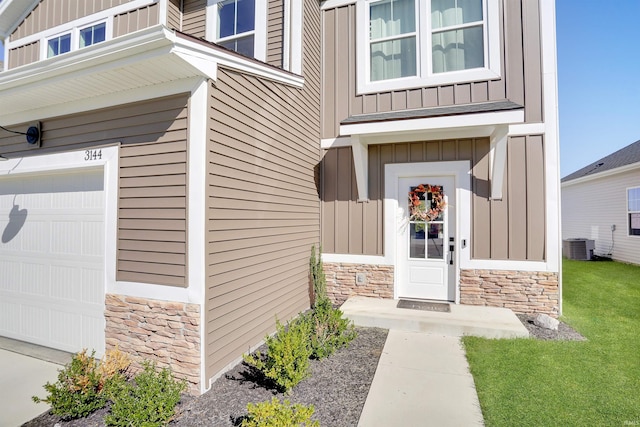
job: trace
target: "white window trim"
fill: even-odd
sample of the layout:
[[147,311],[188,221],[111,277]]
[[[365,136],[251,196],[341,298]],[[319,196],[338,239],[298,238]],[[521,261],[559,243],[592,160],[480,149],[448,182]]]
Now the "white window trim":
[[639,239],[640,239],[640,235],[636,235],[630,234],[630,231],[629,214],[634,213],[640,213],[640,211],[633,211],[629,209],[629,194],[630,190],[639,190],[640,192],[640,186],[635,186],[633,187],[627,187],[626,190],[626,216],[625,220],[626,224],[626,236],[630,238]]
[[77,50],[86,48],[102,42],[101,42],[80,48],[80,31],[84,29],[98,25],[105,22],[105,39],[103,42],[112,39],[113,25],[113,18],[112,16],[81,26],[76,26],[72,28],[44,39],[40,46],[40,60],[48,59],[48,45],[50,40],[67,34],[71,34],[70,51],[60,54],[52,56],[51,58],[69,53]]
[[430,20],[430,1],[416,1],[417,25],[417,33],[416,48],[419,54],[417,65],[417,76],[370,82],[369,39],[368,33],[369,23],[369,5],[373,0],[357,0],[356,7],[357,80],[357,94],[375,93],[399,89],[414,88],[435,85],[478,80],[495,79],[501,77],[499,17],[499,0],[485,0],[484,6],[485,22],[484,28],[485,44],[484,42],[486,64],[484,68],[465,70],[435,74],[431,73],[431,51],[429,42],[432,32]]
[[[253,32],[254,38],[254,58],[262,61],[266,61],[267,40],[267,0],[255,0],[255,27]],[[217,4],[224,0],[207,0],[206,13],[206,22],[205,39],[214,43],[218,41],[216,36],[217,32]],[[242,34],[251,34],[249,32]],[[236,38],[235,36],[228,39]]]

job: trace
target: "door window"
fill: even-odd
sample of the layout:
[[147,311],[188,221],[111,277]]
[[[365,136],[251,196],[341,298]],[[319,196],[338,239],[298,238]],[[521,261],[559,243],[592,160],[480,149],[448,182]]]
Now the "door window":
[[408,200],[409,208],[409,257],[413,259],[444,259],[445,255],[444,251],[445,237],[445,204],[443,186],[438,186],[426,184],[421,184],[410,188]]

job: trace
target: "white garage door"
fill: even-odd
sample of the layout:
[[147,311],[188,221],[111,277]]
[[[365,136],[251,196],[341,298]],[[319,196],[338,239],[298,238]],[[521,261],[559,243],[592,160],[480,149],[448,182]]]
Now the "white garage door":
[[104,353],[104,294],[104,190],[102,170],[86,171],[66,172],[61,174],[5,176],[0,177],[0,335],[72,352],[86,348],[95,350],[99,356]]

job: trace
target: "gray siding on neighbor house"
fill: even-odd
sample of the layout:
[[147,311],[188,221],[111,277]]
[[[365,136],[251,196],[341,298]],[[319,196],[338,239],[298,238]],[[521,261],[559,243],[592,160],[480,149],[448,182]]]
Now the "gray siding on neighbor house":
[[356,91],[356,9],[354,4],[323,11],[323,69],[322,138],[333,138],[339,136],[339,126],[341,121],[351,116],[361,114],[502,100],[506,99],[525,106],[525,122],[540,122],[542,118],[542,90],[539,0],[502,0],[500,10],[501,58],[502,77],[494,80],[477,81],[358,95]]
[[[206,333],[206,376],[212,377],[275,329],[275,316],[284,321],[309,307],[308,266],[311,246],[319,242],[319,204],[314,172],[319,160],[319,74],[305,62],[305,89],[300,89],[223,68],[210,89],[210,120],[208,166]],[[305,0],[305,56],[310,62],[319,61],[319,48],[309,40],[319,36],[319,3],[314,0]]]
[[[117,280],[180,286],[186,286],[186,186],[187,94],[42,120],[42,148],[29,149],[22,135],[5,136],[7,132],[0,132],[0,151],[9,158],[81,150],[120,143],[118,228],[117,235]],[[25,126],[10,127],[20,129]]]
[[364,255],[384,255],[383,237],[384,165],[390,163],[470,160],[472,167],[472,257],[476,259],[519,260],[545,260],[545,220],[543,141],[540,136],[509,138],[507,167],[502,201],[490,200],[489,173],[489,139],[485,138],[374,145],[369,145],[369,202],[357,203],[358,198],[352,155],[350,147],[332,149],[325,151],[322,163],[322,238],[323,252],[328,253]]

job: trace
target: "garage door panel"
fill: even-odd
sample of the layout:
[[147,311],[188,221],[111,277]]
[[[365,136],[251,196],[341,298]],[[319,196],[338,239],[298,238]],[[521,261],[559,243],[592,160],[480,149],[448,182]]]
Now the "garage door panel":
[[2,310],[0,314],[0,334],[68,351],[78,351],[84,348],[95,349],[99,356],[104,352],[104,196],[102,171],[73,171],[60,174],[0,177],[0,233],[11,238],[0,241],[0,298]]

